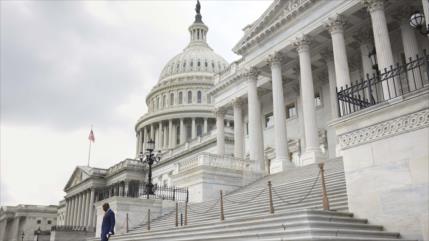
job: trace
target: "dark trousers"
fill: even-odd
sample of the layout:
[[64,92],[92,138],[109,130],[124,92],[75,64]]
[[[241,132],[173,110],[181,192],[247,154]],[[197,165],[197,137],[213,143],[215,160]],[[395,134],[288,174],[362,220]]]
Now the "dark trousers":
[[101,237],[101,241],[108,241],[108,237],[107,239],[106,235],[102,235]]

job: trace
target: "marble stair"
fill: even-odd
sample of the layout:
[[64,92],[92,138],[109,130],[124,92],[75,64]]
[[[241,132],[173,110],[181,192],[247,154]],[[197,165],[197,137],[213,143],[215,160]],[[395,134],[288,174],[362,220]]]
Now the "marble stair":
[[[164,240],[294,240],[340,240],[357,241],[382,240],[386,241],[401,240],[399,233],[384,231],[382,226],[369,224],[367,220],[354,218],[352,213],[348,212],[346,187],[342,162],[339,158],[325,163],[325,177],[330,206],[330,211],[323,211],[322,204],[322,191],[317,165],[311,165],[267,176],[240,189],[227,194],[223,198],[225,219],[220,222],[220,199],[193,204],[188,204],[188,222],[185,227],[183,219],[179,220],[179,226],[175,227],[176,217],[175,209],[151,221],[151,230],[147,231],[147,224],[142,224],[125,234],[112,236],[111,241]],[[273,198],[274,214],[269,212],[269,197],[267,185],[268,180],[273,183]],[[180,203],[179,208],[179,219],[185,215],[185,203]]]

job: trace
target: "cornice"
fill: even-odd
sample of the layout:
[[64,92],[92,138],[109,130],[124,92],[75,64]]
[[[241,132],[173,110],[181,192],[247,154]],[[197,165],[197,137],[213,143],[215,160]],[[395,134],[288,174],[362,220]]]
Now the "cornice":
[[[282,13],[278,19],[273,22],[268,26],[264,26],[265,22],[262,20],[256,23],[254,27],[248,31],[248,32],[233,49],[234,52],[238,54],[243,55],[246,50],[258,44],[263,40],[276,33],[282,27],[288,23],[292,19],[296,18],[299,14],[305,10],[311,5],[318,0],[282,0],[283,4],[281,7],[285,6]],[[279,6],[274,10],[280,11]],[[257,30],[262,28],[261,32]],[[268,15],[270,12],[264,14]],[[276,14],[270,13],[274,15]]]

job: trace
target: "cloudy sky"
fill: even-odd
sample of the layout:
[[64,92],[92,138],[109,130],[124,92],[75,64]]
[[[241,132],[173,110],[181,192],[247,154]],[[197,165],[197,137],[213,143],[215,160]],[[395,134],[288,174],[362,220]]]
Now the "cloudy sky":
[[[93,147],[91,165],[106,168],[124,159],[135,155],[135,141],[134,122],[147,110],[144,100],[152,86],[157,82],[159,73],[167,61],[185,47],[189,39],[187,28],[193,22],[195,1],[146,1],[142,0],[124,1],[40,1],[0,1],[0,92],[0,158],[0,205],[33,204],[57,204],[64,194],[62,190],[75,167],[79,165],[86,165],[88,152],[88,132],[93,124],[96,141]],[[230,51],[242,35],[242,28],[254,21],[269,5],[271,1],[226,1],[202,1],[203,21],[209,26],[208,41],[212,48],[230,62],[239,58]]]

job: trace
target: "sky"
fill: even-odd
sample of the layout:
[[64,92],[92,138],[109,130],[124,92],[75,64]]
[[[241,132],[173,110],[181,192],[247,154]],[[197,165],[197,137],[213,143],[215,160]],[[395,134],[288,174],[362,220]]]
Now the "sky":
[[[103,1],[99,0],[75,1],[70,0],[56,1],[21,1],[1,0],[0,5],[0,205],[34,204],[41,205],[58,204],[65,194],[63,189],[76,166],[87,165],[89,144],[88,136],[92,125],[96,139],[91,154],[91,166],[106,168],[127,158],[134,158],[136,145],[134,126],[138,118],[147,111],[145,97],[158,80],[159,74],[170,58],[182,51],[189,41],[188,27],[194,20],[195,1]],[[242,29],[257,19],[270,5],[271,1],[208,1],[201,0],[203,21],[209,26],[208,39],[209,45],[230,63],[240,57],[230,51],[243,35]]]

